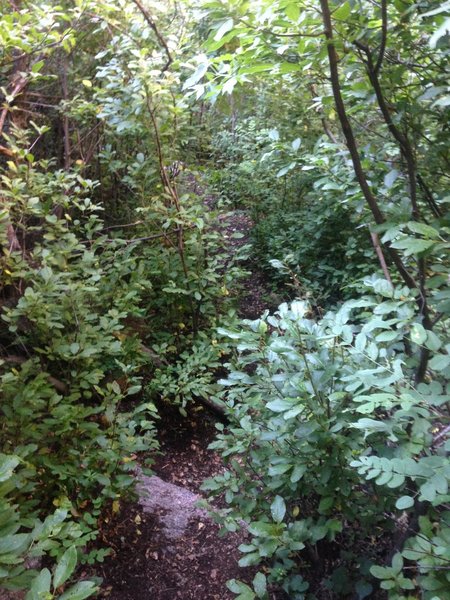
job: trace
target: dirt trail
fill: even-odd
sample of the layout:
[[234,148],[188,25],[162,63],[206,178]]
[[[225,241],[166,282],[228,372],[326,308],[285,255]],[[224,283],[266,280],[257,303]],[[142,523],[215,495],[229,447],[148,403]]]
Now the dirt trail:
[[[214,418],[202,407],[190,407],[190,418],[183,418],[175,407],[163,406],[160,410],[159,438],[162,452],[152,467],[154,477],[142,477],[138,488],[139,498],[136,503],[125,506],[112,525],[111,530],[104,533],[104,539],[114,551],[96,571],[104,579],[101,596],[113,600],[171,600],[177,598],[185,600],[232,600],[236,596],[227,590],[225,581],[235,578],[250,583],[257,569],[243,569],[238,566],[240,556],[238,545],[246,541],[245,531],[219,538],[219,528],[204,510],[198,508],[197,503],[202,497],[200,486],[204,479],[220,472],[223,468],[222,458],[207,448],[215,436]],[[231,256],[248,242],[252,221],[245,212],[237,210],[229,214],[218,217],[217,229],[224,234],[224,249]],[[250,274],[242,284],[243,288],[238,309],[243,318],[256,318],[266,307],[263,299],[266,294],[262,274],[252,265],[247,265]],[[209,211],[215,207],[215,196],[205,196],[205,204]],[[193,178],[190,182],[191,191],[200,195],[202,191]],[[237,232],[242,237],[233,237]]]
[[113,600],[168,600],[178,598],[185,600],[230,600],[235,597],[225,586],[227,579],[237,578],[249,581],[253,578],[253,569],[239,569],[237,563],[239,556],[238,545],[245,540],[245,533],[218,537],[218,527],[203,509],[199,509],[196,505],[201,496],[200,487],[202,480],[222,469],[221,458],[207,448],[214,435],[214,421],[200,406],[189,420],[181,417],[177,411],[168,406],[162,413],[162,424],[160,428],[161,453],[152,469],[156,475],[152,477],[142,477],[138,490],[140,498],[136,503],[126,505],[108,531],[104,535],[113,552],[95,572],[104,579],[101,597]]

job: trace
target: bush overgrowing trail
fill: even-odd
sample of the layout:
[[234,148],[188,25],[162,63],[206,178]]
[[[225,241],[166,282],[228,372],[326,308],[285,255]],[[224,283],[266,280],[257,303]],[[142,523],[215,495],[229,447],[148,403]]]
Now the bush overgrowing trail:
[[179,598],[234,598],[226,589],[226,580],[242,576],[250,582],[253,577],[252,569],[245,569],[242,575],[237,563],[239,558],[238,545],[244,541],[244,536],[235,534],[226,538],[218,536],[218,526],[214,524],[204,509],[196,508],[203,479],[221,472],[223,467],[220,457],[207,449],[214,436],[214,423],[200,406],[188,421],[172,413],[168,422],[160,427],[160,436],[162,456],[157,459],[153,469],[155,476],[145,480],[139,491],[140,501],[136,504],[126,504],[121,511],[106,528],[103,541],[114,551],[94,572],[103,577],[102,598],[138,600],[147,596],[160,599]]
[[78,600],[98,596],[114,598],[211,598],[321,600],[335,599],[448,600],[450,587],[449,212],[449,5],[428,0],[318,0],[304,3],[287,0],[166,0],[0,1],[0,477],[0,596],[31,600]]
[[[192,404],[188,418],[182,416],[178,410],[167,404],[159,409],[161,419],[157,422],[159,451],[152,465],[153,476],[149,478],[137,471],[136,479],[142,482],[138,487],[139,500],[134,503],[127,502],[105,527],[100,539],[113,551],[93,573],[102,577],[101,597],[120,600],[138,600],[149,595],[155,599],[181,598],[186,599],[206,598],[219,600],[236,597],[225,587],[228,580],[239,578],[250,584],[255,574],[255,568],[239,568],[239,545],[245,542],[248,536],[245,532],[222,536],[207,510],[198,507],[205,495],[201,488],[203,481],[224,472],[224,462],[217,453],[207,448],[216,435],[217,415],[205,404]],[[217,227],[222,233],[226,252],[223,257],[225,266],[239,249],[248,244],[250,219],[243,210],[218,214]],[[244,288],[237,299],[241,316],[255,317],[261,312],[267,290],[262,285],[262,276],[255,268],[252,277],[246,279]],[[217,200],[212,194],[206,197],[207,206],[212,206]],[[197,184],[193,191],[200,194],[203,188]]]

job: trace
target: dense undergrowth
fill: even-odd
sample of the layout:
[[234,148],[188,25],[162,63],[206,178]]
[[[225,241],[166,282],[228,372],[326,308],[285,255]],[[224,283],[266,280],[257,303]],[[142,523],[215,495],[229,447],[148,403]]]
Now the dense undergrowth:
[[[92,544],[103,524],[133,491],[133,473],[141,451],[149,459],[158,446],[156,398],[172,403],[186,416],[194,398],[220,406],[229,420],[213,444],[228,465],[223,474],[204,484],[212,494],[224,494],[226,506],[217,517],[229,531],[248,523],[251,542],[242,546],[241,565],[262,565],[251,587],[236,580],[228,584],[240,599],[267,598],[280,587],[290,598],[367,597],[385,590],[390,599],[444,600],[450,587],[449,402],[448,195],[447,104],[448,6],[421,2],[320,2],[305,6],[293,2],[167,3],[77,0],[66,4],[1,2],[0,220],[1,268],[0,308],[3,327],[0,336],[0,587],[26,590],[28,600],[54,598],[80,600],[96,593],[99,581],[76,581],[76,564],[102,560],[107,550]],[[274,313],[240,324],[234,307],[248,254],[277,293],[288,300]],[[245,209],[253,219],[252,247],[235,252],[224,235],[224,212]],[[202,195],[209,187],[218,199]],[[228,374],[217,383],[225,364]]]

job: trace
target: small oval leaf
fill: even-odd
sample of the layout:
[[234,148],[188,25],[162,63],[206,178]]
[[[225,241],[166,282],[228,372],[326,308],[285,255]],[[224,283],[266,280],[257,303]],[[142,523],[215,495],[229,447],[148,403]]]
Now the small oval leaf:
[[74,570],[77,563],[77,551],[75,546],[71,546],[62,556],[58,562],[54,575],[53,580],[53,585],[55,589],[59,587],[70,577]]
[[286,507],[284,499],[281,496],[277,495],[274,500],[270,507],[271,511],[272,517],[276,523],[282,522],[286,512]]

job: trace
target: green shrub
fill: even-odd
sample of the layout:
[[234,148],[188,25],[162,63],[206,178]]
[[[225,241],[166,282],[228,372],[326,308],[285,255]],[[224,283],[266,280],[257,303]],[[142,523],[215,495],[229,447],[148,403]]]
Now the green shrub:
[[[356,592],[361,599],[376,587],[376,577],[392,599],[405,597],[410,589],[426,598],[444,598],[450,580],[448,571],[450,522],[447,509],[450,474],[447,452],[450,444],[441,445],[433,440],[446,410],[445,369],[449,362],[449,350],[438,333],[426,332],[415,316],[415,297],[406,289],[394,289],[384,280],[371,279],[367,282],[375,293],[346,303],[336,312],[327,313],[319,322],[313,319],[305,302],[282,304],[274,315],[264,314],[258,321],[246,322],[240,330],[220,332],[235,343],[236,358],[223,385],[222,398],[229,408],[230,426],[221,432],[211,447],[219,450],[229,466],[224,473],[206,482],[204,487],[214,494],[225,493],[226,508],[217,517],[227,530],[236,530],[244,518],[252,540],[242,546],[241,566],[268,564],[268,584],[281,584],[291,598],[304,598],[309,579],[337,593]],[[422,346],[434,353],[427,381],[415,387],[411,378],[417,367]],[[402,536],[401,529],[404,520],[413,524],[417,518],[420,529]],[[379,566],[380,554],[394,555],[392,566]],[[331,552],[334,572],[330,572],[324,557]],[[246,590],[248,597],[267,597],[254,590]]]
[[[2,335],[3,354],[0,365],[1,406],[1,452],[6,465],[6,479],[2,486],[4,509],[2,525],[7,531],[7,556],[0,549],[0,585],[27,589],[33,574],[38,578],[30,589],[57,590],[61,584],[62,563],[76,564],[75,546],[82,548],[96,537],[99,520],[106,507],[116,510],[121,497],[132,488],[136,452],[156,447],[153,425],[156,412],[152,404],[131,403],[127,398],[140,391],[139,370],[145,360],[139,349],[139,340],[125,329],[125,318],[139,313],[140,296],[150,285],[135,270],[138,260],[124,241],[109,242],[100,233],[103,226],[96,207],[88,196],[94,185],[76,172],[47,172],[45,162],[32,163],[32,159],[17,166],[4,181],[8,184],[5,194],[10,218],[22,224],[25,251],[5,252],[2,260],[6,275],[4,294],[10,297],[2,312],[2,320],[8,326]],[[60,559],[52,580],[48,569],[37,575],[33,570],[24,571],[23,558],[43,555]],[[80,583],[74,598],[86,597],[94,591],[94,586]],[[102,556],[102,551],[80,556],[84,561]],[[64,215],[58,218],[54,210],[55,204],[60,206]]]

